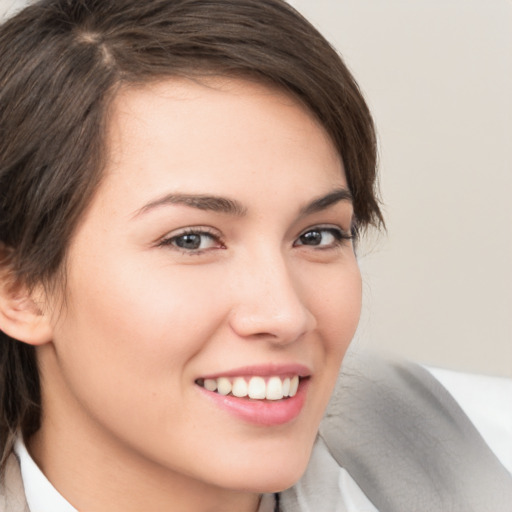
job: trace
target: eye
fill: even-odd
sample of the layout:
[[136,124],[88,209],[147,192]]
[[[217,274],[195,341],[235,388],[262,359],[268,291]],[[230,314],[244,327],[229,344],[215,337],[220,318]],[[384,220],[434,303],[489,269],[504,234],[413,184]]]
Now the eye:
[[345,241],[350,240],[353,238],[351,234],[338,227],[328,227],[316,226],[318,227],[311,228],[301,234],[294,244],[294,246],[309,246],[323,248],[330,248],[339,246]]
[[224,247],[218,235],[203,228],[191,228],[176,234],[168,237],[161,241],[159,245],[164,246],[171,246],[183,252],[191,253],[192,254],[201,252],[205,250]]

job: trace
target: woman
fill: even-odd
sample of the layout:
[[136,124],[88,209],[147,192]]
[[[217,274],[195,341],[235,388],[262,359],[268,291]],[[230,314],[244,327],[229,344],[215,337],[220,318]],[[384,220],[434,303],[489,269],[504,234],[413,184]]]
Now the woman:
[[[349,483],[334,490],[321,510],[343,510],[353,500],[361,510],[375,510],[375,501],[343,472],[330,454],[338,448],[314,440],[360,314],[361,283],[354,251],[357,236],[369,226],[383,224],[375,191],[375,138],[371,117],[351,75],[323,37],[281,0],[109,0],[42,0],[9,21],[0,29],[0,178],[2,429],[5,510],[85,510],[224,511],[311,510],[323,489],[320,481],[343,475]],[[326,439],[339,424],[326,421]]]

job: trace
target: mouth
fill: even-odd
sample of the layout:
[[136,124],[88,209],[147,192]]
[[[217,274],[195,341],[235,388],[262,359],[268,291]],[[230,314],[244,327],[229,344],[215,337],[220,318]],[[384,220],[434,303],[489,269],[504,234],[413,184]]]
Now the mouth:
[[195,381],[197,385],[211,392],[224,396],[230,396],[238,398],[246,398],[254,400],[262,400],[277,401],[292,398],[296,395],[300,384],[305,378],[297,375],[281,376],[257,376],[245,377],[241,376],[233,377],[223,376],[216,378],[200,378]]
[[224,411],[242,421],[260,427],[275,427],[293,423],[300,414],[305,405],[309,392],[312,375],[311,371],[306,365],[292,363],[279,365],[257,365],[241,367],[216,374],[205,375],[195,380],[196,387],[202,396],[208,400],[216,408]]

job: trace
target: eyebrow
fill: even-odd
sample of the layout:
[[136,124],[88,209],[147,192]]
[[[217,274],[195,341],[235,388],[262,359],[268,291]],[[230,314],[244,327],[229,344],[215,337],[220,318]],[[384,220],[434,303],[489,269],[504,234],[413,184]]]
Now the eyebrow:
[[351,193],[348,189],[344,188],[340,188],[335,190],[324,196],[319,197],[306,205],[300,210],[300,215],[301,217],[305,216],[325,210],[337,203],[342,201],[353,202],[353,198]]
[[[237,201],[232,199],[218,196],[171,193],[152,201],[136,211],[133,217],[136,217],[158,207],[168,205],[182,205],[200,210],[211,211],[241,217],[247,215],[247,208]],[[339,188],[325,195],[315,199],[300,209],[299,216],[301,217],[322,211],[341,201],[347,201],[352,202],[352,195],[348,189],[344,188]]]
[[164,196],[143,206],[140,210],[136,211],[134,217],[160,206],[177,204],[178,205],[183,205],[201,210],[211,211],[221,213],[237,216],[243,216],[248,212],[242,204],[235,200],[217,196],[186,194],[178,194],[172,193]]

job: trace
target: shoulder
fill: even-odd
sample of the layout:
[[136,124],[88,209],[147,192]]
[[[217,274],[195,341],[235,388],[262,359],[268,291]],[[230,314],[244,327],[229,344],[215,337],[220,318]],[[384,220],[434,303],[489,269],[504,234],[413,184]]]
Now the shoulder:
[[26,501],[19,462],[13,451],[8,457],[2,478],[0,480],[0,512],[30,512]]
[[320,432],[335,459],[345,467],[365,493],[381,512],[397,512],[410,510],[464,512],[507,512],[512,501],[512,477],[498,461],[461,409],[441,384],[420,366],[404,361],[389,361],[379,357],[367,355],[356,355],[347,359],[334,394],[321,427]]

